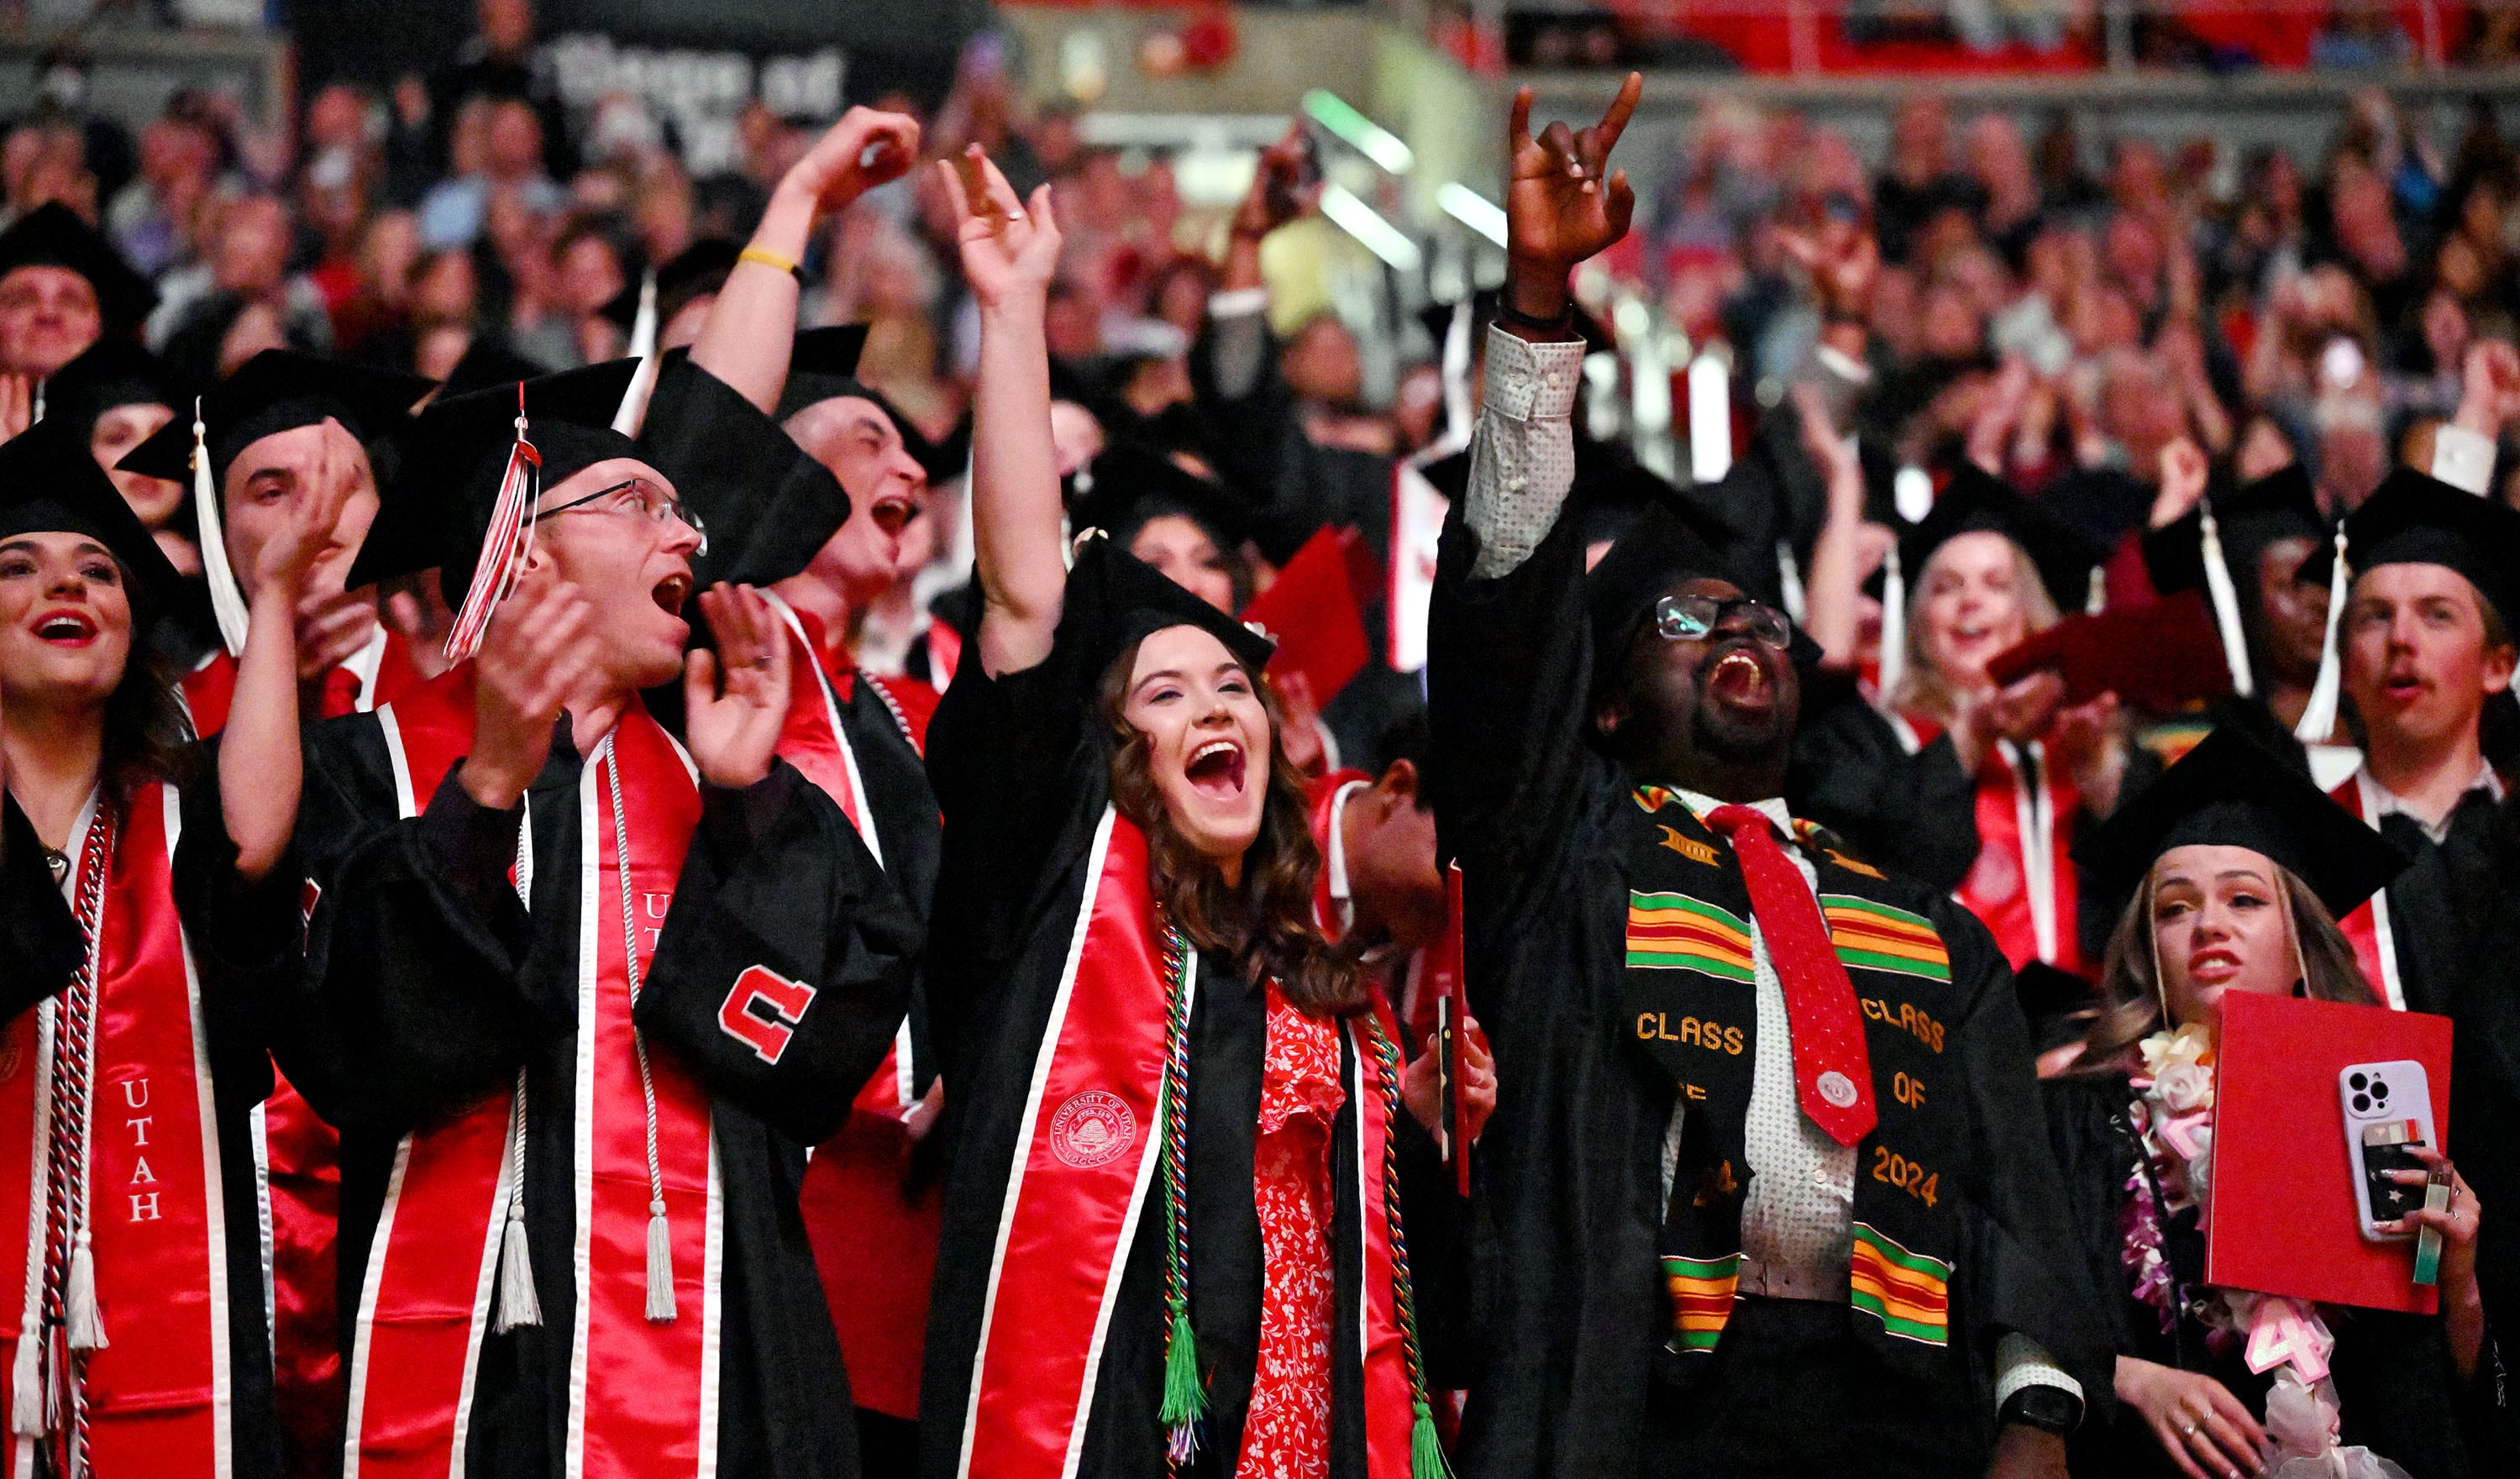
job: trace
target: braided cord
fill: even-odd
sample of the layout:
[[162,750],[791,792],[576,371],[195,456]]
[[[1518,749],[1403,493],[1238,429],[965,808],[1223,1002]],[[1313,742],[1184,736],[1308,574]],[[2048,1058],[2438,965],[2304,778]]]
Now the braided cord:
[[[643,1098],[646,1163],[651,1193],[650,1213],[652,1224],[665,1218],[658,1148],[657,1112],[648,1051],[634,1018],[643,984],[636,939],[631,855],[627,841],[626,819],[615,740],[618,728],[605,739],[603,753],[614,829],[629,1001],[634,1014],[633,1039]],[[674,1318],[669,1306],[660,1318],[652,1305],[651,1322],[667,1323]]]
[[83,1385],[86,1351],[71,1341],[75,1254],[87,1241],[88,1124],[95,1067],[94,1017],[105,885],[117,833],[112,802],[99,801],[82,849],[74,905],[86,951],[57,1008],[46,1173],[46,1234],[42,1291],[42,1352],[50,1367],[42,1376],[44,1415],[37,1430],[59,1430],[68,1472],[83,1475],[88,1469],[88,1426]]
[[1198,1441],[1197,1428],[1207,1410],[1189,1311],[1188,1121],[1189,1054],[1189,946],[1179,930],[1167,921],[1163,924],[1166,996],[1165,1058],[1157,1111],[1164,1140],[1162,1160],[1166,1220],[1165,1300],[1168,1319],[1163,1398],[1158,1416],[1167,1433],[1167,1468],[1175,1471],[1194,1458]]
[[1387,1235],[1391,1250],[1393,1298],[1413,1405],[1412,1479],[1449,1479],[1450,1471],[1435,1431],[1415,1306],[1415,1294],[1400,1205],[1400,1177],[1397,1127],[1402,1123],[1402,1073],[1398,1050],[1375,1010],[1363,1013],[1376,1059],[1384,1115],[1383,1195]]

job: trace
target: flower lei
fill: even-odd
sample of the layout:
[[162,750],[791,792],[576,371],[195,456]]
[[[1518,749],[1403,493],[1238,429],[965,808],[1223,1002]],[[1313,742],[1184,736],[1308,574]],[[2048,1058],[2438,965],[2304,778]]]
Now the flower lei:
[[[2135,1297],[2157,1310],[2164,1334],[2175,1330],[2182,1302],[2164,1251],[2163,1215],[2194,1208],[2210,1222],[2215,1093],[2215,1040],[2210,1026],[2189,1024],[2154,1033],[2138,1044],[2143,1069],[2129,1080],[2138,1096],[2132,1117],[2140,1149],[2125,1186],[2131,1194],[2122,1213],[2122,1264],[2131,1276]],[[2267,1425],[2272,1445],[2268,1472],[2278,1472],[2291,1460],[2304,1461],[2319,1474],[2388,1474],[2395,1468],[2364,1450],[2338,1448],[2338,1404],[2327,1359],[2335,1339],[2311,1302],[2236,1289],[2199,1286],[2191,1290],[2192,1310],[2208,1329],[2208,1345],[2222,1351],[2242,1340],[2249,1370],[2275,1373],[2267,1408]]]

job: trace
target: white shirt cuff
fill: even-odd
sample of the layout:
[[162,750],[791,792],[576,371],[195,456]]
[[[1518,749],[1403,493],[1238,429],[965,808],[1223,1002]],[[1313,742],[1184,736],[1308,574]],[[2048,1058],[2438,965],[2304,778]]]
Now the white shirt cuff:
[[1209,317],[1219,319],[1253,316],[1266,311],[1270,303],[1270,291],[1265,285],[1246,289],[1212,292],[1207,303]]
[[1586,346],[1581,340],[1539,342],[1527,341],[1498,326],[1490,328],[1483,406],[1517,422],[1569,420],[1581,381],[1581,368]]
[[2067,1391],[2079,1401],[2086,1400],[2082,1384],[2058,1367],[2037,1341],[2019,1332],[2007,1332],[1998,1341],[1995,1400],[1998,1410],[2017,1392],[2030,1385],[2046,1385]]
[[2443,423],[2436,429],[2431,476],[2472,494],[2485,495],[2491,487],[2497,455],[2495,439],[2450,423]]

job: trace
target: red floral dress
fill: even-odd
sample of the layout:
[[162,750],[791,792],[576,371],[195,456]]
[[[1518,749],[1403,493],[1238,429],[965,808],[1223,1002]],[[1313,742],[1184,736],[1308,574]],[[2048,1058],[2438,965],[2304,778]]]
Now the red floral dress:
[[1331,1238],[1334,1200],[1332,1158],[1333,1129],[1344,1102],[1339,1033],[1336,1024],[1292,1008],[1273,981],[1267,989],[1267,1033],[1255,1151],[1255,1199],[1261,1234],[1264,1277],[1257,1366],[1237,1472],[1240,1479],[1325,1479],[1328,1472],[1335,1278]]

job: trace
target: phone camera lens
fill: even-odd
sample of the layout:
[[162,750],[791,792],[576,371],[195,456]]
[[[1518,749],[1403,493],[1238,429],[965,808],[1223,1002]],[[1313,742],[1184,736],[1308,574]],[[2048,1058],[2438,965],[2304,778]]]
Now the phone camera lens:
[[2385,1082],[2375,1082],[2370,1091],[2373,1098],[2384,1103],[2388,1096],[2388,1090]]
[[2367,1095],[2358,1094],[2354,1097],[2353,1103],[2355,1110],[2359,1113],[2367,1113],[2371,1107],[2371,1100]]
[[2350,1076],[2348,1081],[2351,1088],[2358,1092],[2365,1090],[2368,1086],[2368,1081],[2365,1075],[2358,1072]]

